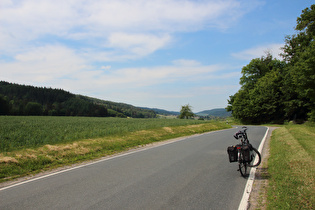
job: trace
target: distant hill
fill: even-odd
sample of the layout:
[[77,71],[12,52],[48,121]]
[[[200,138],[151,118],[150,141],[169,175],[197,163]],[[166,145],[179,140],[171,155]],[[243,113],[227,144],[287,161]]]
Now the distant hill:
[[[127,104],[108,101],[81,95],[76,95],[61,89],[55,89],[43,87],[37,87],[26,85],[15,84],[3,81],[0,81],[0,115],[31,115],[54,116],[80,116],[103,117],[122,117],[145,118],[154,118],[157,114],[164,115],[179,115],[181,112],[169,111],[163,109],[142,107],[137,107]],[[226,111],[223,107],[218,109],[207,110],[200,112],[194,114],[205,117],[227,117],[231,116],[231,113]]]
[[126,104],[111,102],[80,95],[76,95],[61,89],[56,89],[15,84],[3,81],[0,81],[0,115],[30,115],[53,116],[79,116],[102,117],[122,117],[145,118],[152,118],[156,117],[156,113],[152,110],[143,109]]
[[154,108],[140,107],[140,108],[144,109],[153,110],[156,114],[165,115],[178,115],[181,113],[179,112],[173,111],[169,111],[162,109]]
[[215,109],[207,110],[196,113],[196,115],[201,116],[207,116],[222,117],[227,117],[231,116],[231,112],[226,111],[226,109],[222,108],[219,108]]
[[[231,112],[227,112],[226,109],[222,108],[218,108],[216,109],[206,110],[196,113],[195,114],[199,116],[208,117],[229,117],[231,116]],[[165,115],[179,115],[180,113],[181,112],[169,111],[163,109],[153,108],[141,107],[142,109],[146,109],[153,110],[156,114]]]
[[152,118],[156,117],[156,112],[153,110],[143,108],[139,107],[136,107],[132,105],[124,103],[115,102],[93,98],[85,96],[83,96],[87,99],[96,104],[102,105],[106,107],[108,109],[109,113],[111,113],[118,116],[122,114],[125,116],[136,118]]

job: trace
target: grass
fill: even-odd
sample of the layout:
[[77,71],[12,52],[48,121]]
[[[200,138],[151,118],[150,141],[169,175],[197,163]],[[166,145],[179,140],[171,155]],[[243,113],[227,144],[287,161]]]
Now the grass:
[[315,126],[310,124],[298,125],[293,125],[289,124],[275,130],[271,138],[270,147],[270,156],[268,161],[269,187],[268,185],[267,209],[315,209],[315,190],[314,179],[315,175],[314,171],[315,167],[314,157],[315,143]]
[[172,138],[228,128],[232,127],[224,122],[216,121],[183,120],[173,119],[131,119],[109,118],[61,117],[0,117],[1,124],[0,135],[1,140],[0,165],[0,182],[2,182],[27,175],[36,173],[55,168],[101,157],[130,149],[131,148],[147,144]]
[[85,117],[45,117],[35,116],[31,117],[27,116],[0,116],[0,152],[8,152],[25,148],[39,147],[47,144],[70,143],[77,140],[103,137],[111,135],[122,135],[131,132],[168,126],[179,126],[205,123],[204,121],[192,120],[166,119],[145,119],[107,118]]

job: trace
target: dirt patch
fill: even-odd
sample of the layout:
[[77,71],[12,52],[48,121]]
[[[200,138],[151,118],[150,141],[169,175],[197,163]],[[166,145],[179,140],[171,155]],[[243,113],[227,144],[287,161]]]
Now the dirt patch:
[[249,210],[255,210],[259,209],[264,210],[266,209],[267,195],[267,189],[269,176],[268,171],[268,167],[267,163],[269,156],[269,146],[270,140],[272,133],[277,127],[269,127],[269,131],[262,151],[262,164],[259,165],[256,169],[255,178],[252,190],[250,195],[249,202]]

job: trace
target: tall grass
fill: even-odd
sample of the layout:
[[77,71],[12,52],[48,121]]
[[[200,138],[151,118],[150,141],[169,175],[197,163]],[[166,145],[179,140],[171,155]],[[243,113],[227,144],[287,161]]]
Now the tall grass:
[[315,185],[314,181],[315,173],[314,174],[315,166],[314,156],[315,152],[315,127],[312,125],[286,125],[286,126],[276,129],[273,133],[270,144],[270,157],[268,161],[269,184],[268,191],[268,209],[315,209]]

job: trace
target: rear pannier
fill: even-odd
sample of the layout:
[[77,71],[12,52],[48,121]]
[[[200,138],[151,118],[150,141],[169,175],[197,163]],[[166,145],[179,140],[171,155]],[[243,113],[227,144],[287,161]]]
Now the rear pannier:
[[249,162],[251,162],[250,148],[251,147],[247,145],[243,145],[242,148],[243,158],[244,156],[244,161]]
[[227,149],[227,150],[229,157],[229,161],[232,162],[237,162],[238,158],[238,152],[236,147],[234,146],[229,146]]

